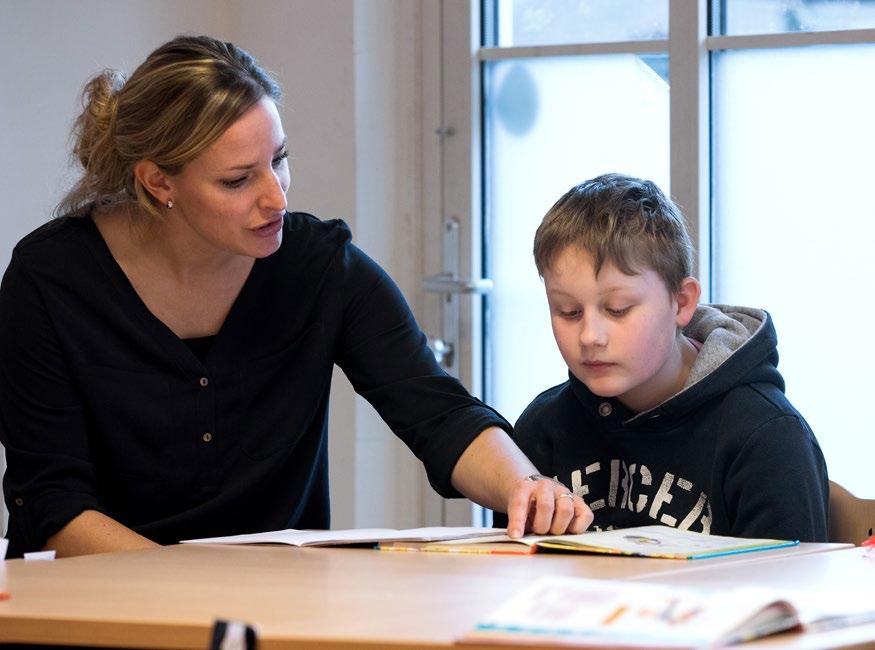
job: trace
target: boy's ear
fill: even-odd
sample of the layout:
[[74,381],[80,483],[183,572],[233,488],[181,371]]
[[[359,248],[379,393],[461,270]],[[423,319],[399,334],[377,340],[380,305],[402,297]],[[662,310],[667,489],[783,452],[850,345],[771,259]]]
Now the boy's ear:
[[676,324],[682,328],[687,326],[694,315],[701,293],[701,285],[694,277],[687,277],[682,281],[680,290],[675,294],[675,298],[677,305]]
[[141,160],[134,165],[133,172],[134,176],[144,189],[156,199],[159,204],[166,204],[167,200],[171,198],[172,190],[171,184],[168,176],[157,164],[150,160]]

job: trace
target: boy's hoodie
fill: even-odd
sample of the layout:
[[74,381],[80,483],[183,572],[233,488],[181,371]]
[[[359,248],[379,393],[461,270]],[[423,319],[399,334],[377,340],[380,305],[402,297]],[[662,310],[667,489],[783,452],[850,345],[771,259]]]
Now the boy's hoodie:
[[683,333],[703,344],[683,390],[658,406],[637,414],[625,408],[617,399],[595,396],[576,377],[539,395],[518,419],[513,437],[542,473],[555,477],[581,495],[594,512],[593,528],[622,528],[640,525],[660,524],[714,534],[819,541],[827,540],[828,477],[824,458],[812,431],[784,395],[784,382],[778,370],[777,335],[767,311],[720,305],[701,305]]

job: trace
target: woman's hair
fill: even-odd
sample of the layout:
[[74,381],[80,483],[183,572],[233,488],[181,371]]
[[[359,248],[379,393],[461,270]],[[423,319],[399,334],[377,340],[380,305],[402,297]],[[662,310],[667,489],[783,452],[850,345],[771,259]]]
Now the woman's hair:
[[83,109],[73,128],[74,153],[83,167],[85,173],[57,207],[57,215],[80,214],[91,204],[104,205],[120,202],[135,202],[149,214],[158,215],[155,200],[134,177],[134,165],[148,159],[172,176],[221,136],[229,126],[266,95],[278,103],[282,93],[275,80],[259,66],[251,55],[231,44],[205,36],[179,36],[153,51],[127,80],[117,71],[105,70],[86,85],[82,96]]

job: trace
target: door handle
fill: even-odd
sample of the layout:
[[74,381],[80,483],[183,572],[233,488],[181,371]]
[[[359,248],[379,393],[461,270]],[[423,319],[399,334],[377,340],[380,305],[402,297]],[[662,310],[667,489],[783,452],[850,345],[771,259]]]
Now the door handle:
[[453,367],[455,361],[454,356],[455,351],[453,343],[439,338],[433,338],[429,337],[427,341],[428,346],[431,350],[438,364],[445,368]]
[[492,291],[493,287],[493,280],[484,278],[478,279],[460,279],[456,278],[450,273],[443,273],[435,275],[428,276],[423,279],[423,287],[424,291],[431,293],[466,294],[486,294]]
[[446,217],[443,222],[442,235],[442,273],[424,277],[422,281],[422,287],[425,292],[441,294],[441,330],[438,336],[430,336],[428,343],[437,361],[449,374],[458,377],[458,358],[460,323],[460,295],[484,295],[493,290],[493,281],[485,278],[460,278],[460,222],[454,217]]

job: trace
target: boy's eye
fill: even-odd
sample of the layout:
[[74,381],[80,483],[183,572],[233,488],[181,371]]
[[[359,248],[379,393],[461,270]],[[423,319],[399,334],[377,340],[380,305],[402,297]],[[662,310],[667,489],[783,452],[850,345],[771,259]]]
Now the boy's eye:
[[626,315],[631,309],[631,305],[623,308],[606,308],[606,312],[611,316],[616,317],[620,317]]
[[284,150],[272,160],[272,164],[274,168],[279,167],[283,160],[287,159],[288,155],[288,152]]
[[572,319],[577,317],[581,314],[580,310],[557,310],[558,315],[563,318],[568,319]]

